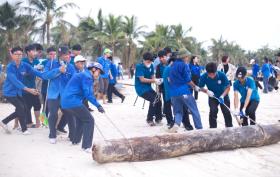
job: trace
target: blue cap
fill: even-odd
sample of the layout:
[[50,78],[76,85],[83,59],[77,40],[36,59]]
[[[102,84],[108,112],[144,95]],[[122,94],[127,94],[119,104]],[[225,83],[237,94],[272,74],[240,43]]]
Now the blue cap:
[[100,70],[102,75],[103,73],[104,75],[104,71],[103,68],[101,64],[97,62],[92,62],[88,64],[87,67],[90,71],[92,68],[96,68]]
[[63,46],[59,47],[58,51],[59,55],[68,54],[69,54],[69,48],[66,46]]

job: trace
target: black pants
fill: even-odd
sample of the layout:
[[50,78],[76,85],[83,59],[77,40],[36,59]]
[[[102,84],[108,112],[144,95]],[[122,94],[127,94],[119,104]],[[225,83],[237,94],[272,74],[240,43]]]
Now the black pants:
[[26,104],[27,117],[26,122],[27,124],[31,124],[33,123],[32,121],[32,117],[31,110],[33,106],[34,110],[35,111],[40,111],[41,107],[41,104],[40,99],[38,95],[33,95],[29,93],[24,93],[23,96],[23,98]]
[[27,130],[26,121],[27,114],[26,109],[26,105],[23,98],[19,96],[15,96],[17,97],[5,97],[7,100],[9,102],[16,108],[15,111],[3,120],[1,121],[5,124],[9,124],[8,123],[16,118],[19,118],[19,120],[22,132],[23,132]]
[[147,118],[147,121],[153,121],[153,116],[157,117],[156,118],[155,121],[159,121],[162,120],[162,113],[161,108],[162,104],[160,99],[159,99],[154,103],[156,104],[153,104],[156,98],[157,94],[154,90],[153,90],[145,92],[142,96],[141,94],[141,97],[150,102]]
[[189,115],[189,110],[188,109],[184,107],[183,110],[183,117],[182,122],[184,126],[187,130],[193,130],[193,127],[190,122]]
[[[225,122],[225,126],[228,127],[232,127],[232,117],[230,112],[224,105],[219,103],[219,101],[214,98],[209,98],[209,108],[210,106],[209,120],[210,128],[217,128],[217,120],[218,108],[219,104],[222,111],[224,118]],[[230,101],[228,96],[227,95],[224,99],[224,103],[229,107],[230,107]]]
[[165,115],[167,122],[167,124],[172,124],[174,120],[173,119],[172,109],[171,104],[172,106],[171,101],[171,99],[166,101],[165,98],[165,91],[166,90],[162,89],[163,101],[163,112]]
[[[59,123],[58,124],[57,129],[60,130],[64,130],[64,129],[68,123],[69,133],[69,135],[70,141],[72,136],[71,129],[73,130],[73,128],[71,127],[76,126],[75,119],[71,114],[68,114],[62,111],[63,113],[62,117],[61,118]],[[83,101],[84,106],[89,110],[90,109],[89,106],[88,101],[89,100],[85,99]]]
[[75,134],[73,139],[71,140],[73,144],[76,144],[80,142],[83,136],[82,144],[82,148],[86,149],[91,147],[92,145],[93,136],[94,130],[94,119],[93,117],[87,108],[83,105],[84,106],[68,109],[64,109],[64,112],[69,113],[67,114],[72,115],[75,117],[76,123]]
[[111,84],[111,82],[108,87],[107,95],[108,97],[108,101],[112,101],[112,95],[113,93],[117,96],[121,98],[125,97],[115,88],[115,84]]
[[[198,85],[199,83],[199,79],[201,78],[197,75],[193,75],[192,74],[191,79],[195,85]],[[198,92],[193,90],[194,94],[194,97],[196,101],[198,98]]]
[[[250,101],[248,106],[247,107],[245,111],[245,114],[248,115],[249,118],[253,120],[250,120],[250,125],[255,125],[256,117],[255,113],[259,103],[260,102],[256,101],[252,100],[254,101]],[[247,117],[243,117],[242,116],[243,120],[242,126],[246,126],[248,125],[248,121]],[[243,109],[244,105],[244,103],[241,103],[240,110],[241,111]]]

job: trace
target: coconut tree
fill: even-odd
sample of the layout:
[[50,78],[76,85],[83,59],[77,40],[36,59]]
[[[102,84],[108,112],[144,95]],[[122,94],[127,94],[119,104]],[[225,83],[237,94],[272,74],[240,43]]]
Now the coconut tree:
[[228,42],[222,38],[222,36],[217,40],[212,38],[211,40],[212,44],[213,45],[209,47],[210,50],[212,54],[212,58],[218,62],[219,62],[219,59],[225,54],[224,50],[225,52],[225,46],[226,46]]
[[124,32],[122,30],[122,16],[115,16],[111,14],[109,14],[109,15],[105,20],[105,24],[104,33],[108,40],[107,39],[107,44],[112,50],[115,55],[116,51],[116,47],[120,48],[120,45],[125,42],[124,38],[125,36]]
[[29,0],[29,7],[26,7],[26,9],[33,13],[34,13],[40,17],[43,22],[42,26],[41,24],[42,34],[42,41],[44,45],[45,40],[45,36],[46,34],[47,41],[47,45],[51,44],[50,43],[50,33],[51,25],[53,24],[54,20],[62,19],[64,15],[64,9],[78,7],[76,4],[72,3],[66,3],[58,7],[57,6],[57,0]]
[[2,50],[1,49],[2,58],[4,58],[4,62],[7,62],[8,56],[8,49],[12,47],[17,44],[20,41],[16,40],[16,31],[20,28],[19,23],[21,19],[21,18],[18,14],[17,16],[17,11],[20,7],[21,2],[18,2],[14,4],[11,4],[7,2],[6,2],[1,5],[0,6],[0,26],[1,42],[0,46]]
[[125,58],[124,65],[127,67],[129,64],[131,55],[132,45],[136,46],[135,45],[134,40],[136,40],[140,37],[139,36],[144,34],[144,31],[141,30],[146,26],[137,26],[137,19],[135,16],[131,16],[131,17],[126,16],[124,17],[125,21],[123,23],[123,29],[122,29],[125,34],[126,42],[127,42],[125,46],[127,46],[127,55]]

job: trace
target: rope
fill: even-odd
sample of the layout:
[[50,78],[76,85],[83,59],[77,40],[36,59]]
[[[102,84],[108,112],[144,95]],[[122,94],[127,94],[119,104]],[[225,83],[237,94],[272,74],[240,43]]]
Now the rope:
[[132,145],[129,141],[128,139],[124,134],[116,125],[108,116],[105,112],[104,114],[105,116],[114,127],[118,132],[127,142],[130,147],[132,154],[130,161],[131,160],[132,162],[132,158],[134,157],[134,149]]
[[[245,115],[243,116],[246,117],[246,118],[254,123],[256,124],[254,125],[257,125],[260,129],[263,135],[263,144],[265,140],[265,132],[262,126],[255,121],[249,117]],[[232,115],[232,112],[230,108],[224,103],[223,104],[230,112]],[[219,99],[218,98],[214,96],[213,98],[214,98],[219,101]],[[236,117],[237,122],[238,122],[237,118],[238,120],[237,116],[234,115],[234,117]]]

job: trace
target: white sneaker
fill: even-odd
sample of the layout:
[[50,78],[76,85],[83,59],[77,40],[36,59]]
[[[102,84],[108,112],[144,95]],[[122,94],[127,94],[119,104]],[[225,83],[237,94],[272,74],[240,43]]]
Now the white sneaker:
[[88,149],[82,149],[87,153],[92,153],[92,149],[90,148],[86,148]]
[[0,126],[4,129],[6,134],[11,134],[11,132],[8,126],[9,125],[4,124],[1,120],[0,122]]
[[51,144],[56,144],[56,138],[50,138],[49,140]]
[[179,126],[175,123],[172,127],[168,127],[167,132],[170,133],[177,133],[179,128]]
[[31,135],[31,132],[27,130],[23,132],[22,131],[22,135]]

